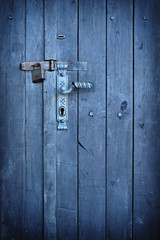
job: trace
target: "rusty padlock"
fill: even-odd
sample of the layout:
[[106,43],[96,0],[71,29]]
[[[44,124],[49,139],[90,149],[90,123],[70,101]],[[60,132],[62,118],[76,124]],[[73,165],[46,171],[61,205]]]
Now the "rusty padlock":
[[37,64],[33,65],[32,78],[32,82],[34,83],[43,82],[41,81],[45,80],[45,71],[43,67],[40,63],[35,63]]

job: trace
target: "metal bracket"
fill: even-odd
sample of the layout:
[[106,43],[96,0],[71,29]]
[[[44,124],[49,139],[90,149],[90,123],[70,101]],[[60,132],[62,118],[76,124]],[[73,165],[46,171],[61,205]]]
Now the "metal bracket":
[[68,80],[67,71],[83,71],[87,70],[87,63],[85,62],[75,62],[77,63],[69,62],[59,62],[55,60],[52,59],[48,61],[32,62],[25,62],[20,64],[20,66],[21,70],[28,71],[32,71],[32,82],[36,83],[41,82],[45,80],[45,71],[58,71],[57,80],[57,114],[58,128],[59,130],[63,130],[67,129],[68,113],[68,94],[71,93],[74,88],[91,88],[92,84],[89,82],[73,82],[70,88],[68,90]]

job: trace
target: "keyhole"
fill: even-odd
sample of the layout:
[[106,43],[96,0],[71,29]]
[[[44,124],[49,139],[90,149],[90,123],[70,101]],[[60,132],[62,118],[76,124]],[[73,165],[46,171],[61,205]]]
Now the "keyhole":
[[66,108],[62,107],[60,109],[60,116],[63,116],[61,117],[65,116],[66,112],[65,114],[65,109]]

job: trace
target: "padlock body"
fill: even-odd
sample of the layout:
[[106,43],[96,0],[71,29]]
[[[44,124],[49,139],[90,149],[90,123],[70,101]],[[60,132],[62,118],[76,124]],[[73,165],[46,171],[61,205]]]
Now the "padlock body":
[[32,82],[34,83],[43,82],[41,81],[45,80],[45,76],[44,76],[42,68],[39,66],[39,68],[38,66],[36,70],[35,68],[32,72]]

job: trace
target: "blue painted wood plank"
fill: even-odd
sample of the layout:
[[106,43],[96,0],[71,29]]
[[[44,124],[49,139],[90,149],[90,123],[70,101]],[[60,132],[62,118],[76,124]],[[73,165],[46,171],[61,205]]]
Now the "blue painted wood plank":
[[159,78],[160,74],[160,56],[159,54],[160,50],[159,39],[160,33],[160,2],[148,0],[144,1],[139,1],[135,0],[135,13],[134,42],[135,62],[134,66],[135,84],[134,90],[135,114],[134,120],[135,124],[134,157],[134,240],[143,239],[151,239],[155,240],[159,239],[160,233],[160,229],[159,225],[160,221],[160,141],[160,110],[159,106],[160,100],[160,82]]
[[[92,239],[105,239],[105,159],[105,143],[106,111],[106,1],[102,0],[98,1],[89,1],[81,0],[79,3],[79,60],[88,62],[88,71],[83,73],[79,73],[79,81],[90,81],[93,85],[93,89],[89,90],[79,90],[79,137],[78,141],[79,145],[79,221],[79,240]],[[92,111],[93,113],[93,118],[88,114]]]
[[[57,239],[64,239],[77,240],[77,99],[76,90],[73,93],[69,95],[69,110],[68,131],[57,131]],[[77,1],[70,1],[60,0],[57,7],[58,23],[57,34],[63,34],[66,38],[63,40],[57,40],[57,59],[60,61],[77,61]],[[77,81],[77,72],[67,72],[69,79],[69,85],[73,81]]]
[[132,239],[132,134],[133,122],[132,124],[133,114],[133,4],[132,0],[119,0],[115,1],[109,0],[107,3],[107,79],[107,239]]
[[24,227],[24,192],[23,188],[25,184],[24,174],[25,170],[25,143],[24,139],[25,127],[25,74],[19,70],[19,63],[25,60],[25,1],[16,0],[18,1],[0,1],[0,34],[1,38],[0,49],[0,219],[1,223],[0,230],[0,239],[6,240],[11,239],[23,239]]
[[[56,239],[56,149],[57,145],[56,140],[57,123],[56,118],[56,72],[46,72],[46,79],[44,82],[43,91],[43,95],[44,103],[43,101],[44,113],[44,144],[43,148],[44,154],[44,240]],[[53,0],[45,1],[45,59],[57,59],[57,46],[56,42],[57,30],[57,1]]]
[[[26,75],[26,169],[26,223],[26,239],[43,239],[43,175],[42,138],[42,106],[42,84],[33,84],[32,79],[31,72],[27,72]],[[43,0],[27,0],[26,3],[26,61],[43,60],[44,58],[44,47],[43,14]]]

